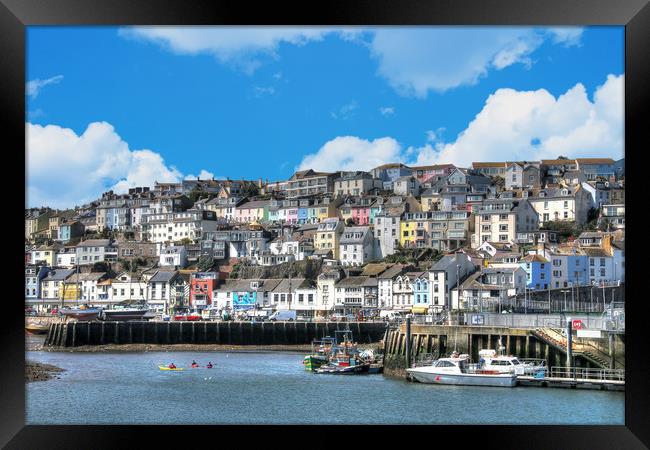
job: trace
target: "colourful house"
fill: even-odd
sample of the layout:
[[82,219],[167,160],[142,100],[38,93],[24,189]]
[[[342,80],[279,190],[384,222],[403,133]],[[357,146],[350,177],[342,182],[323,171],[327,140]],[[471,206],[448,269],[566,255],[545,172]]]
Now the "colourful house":
[[530,289],[543,290],[548,289],[551,282],[551,264],[546,258],[538,254],[530,254],[520,260],[520,266],[526,271],[526,287]]

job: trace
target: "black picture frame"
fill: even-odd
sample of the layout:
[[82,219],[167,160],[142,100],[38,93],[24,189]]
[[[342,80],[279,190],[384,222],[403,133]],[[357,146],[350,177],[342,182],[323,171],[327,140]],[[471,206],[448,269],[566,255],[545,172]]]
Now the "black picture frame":
[[[151,24],[280,25],[625,25],[625,111],[626,169],[631,175],[628,179],[627,202],[637,209],[628,209],[627,234],[638,235],[642,205],[635,203],[643,191],[639,184],[642,153],[649,142],[646,117],[649,101],[647,77],[650,72],[650,6],[646,0],[573,0],[569,1],[487,0],[403,1],[397,4],[388,0],[335,0],[317,3],[208,1],[198,0],[0,0],[1,55],[0,86],[5,137],[10,136],[15,146],[6,145],[4,155],[8,166],[10,154],[25,143],[25,27],[31,25],[147,25]],[[257,435],[262,446],[266,442],[294,445],[309,445],[322,438],[323,444],[331,439],[334,428],[290,427],[288,432],[277,427],[226,426],[220,427],[183,426],[25,426],[24,335],[20,280],[24,276],[21,259],[7,278],[11,294],[3,299],[1,408],[0,413],[0,444],[9,448],[132,448],[141,437],[150,445],[169,445],[177,437],[187,445],[227,445],[226,435],[249,442]],[[416,445],[414,437],[424,439],[432,445],[441,445],[449,438],[461,443],[498,448],[566,448],[579,449],[642,448],[650,446],[649,393],[650,374],[647,349],[646,317],[643,313],[644,298],[631,298],[627,303],[627,354],[624,426],[460,426],[371,428],[359,426],[347,429],[350,436],[370,436],[369,445],[393,436],[404,446]],[[643,293],[639,265],[633,262],[642,250],[628,245],[632,252],[632,263],[628,262],[626,291]],[[14,212],[24,209],[19,197],[7,189]],[[8,239],[11,255],[21,255],[23,250],[18,240]],[[20,227],[21,219],[11,216],[6,222]],[[9,171],[24,183],[25,179],[16,168]],[[19,156],[17,166],[26,161]]]

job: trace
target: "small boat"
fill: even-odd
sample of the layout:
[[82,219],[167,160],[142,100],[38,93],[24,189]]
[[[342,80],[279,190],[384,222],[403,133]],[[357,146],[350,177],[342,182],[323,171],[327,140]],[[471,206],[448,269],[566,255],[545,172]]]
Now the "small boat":
[[183,368],[177,368],[179,367],[174,368],[170,368],[166,366],[158,366],[159,369],[163,371],[182,371],[185,369]]
[[407,368],[406,371],[418,381],[422,383],[453,385],[485,386],[504,387],[514,387],[517,383],[517,375],[513,373],[501,373],[487,369],[482,369],[476,364],[469,364],[467,355],[462,355],[457,357],[441,358],[434,361],[431,365],[421,367]]
[[69,318],[75,319],[81,321],[89,321],[97,319],[100,314],[101,314],[102,310],[101,308],[92,308],[85,305],[80,306],[72,308],[65,308],[59,309],[59,313]]
[[344,364],[336,363],[330,363],[323,365],[317,369],[316,368],[316,373],[335,374],[350,374],[365,373],[369,373],[370,364],[366,363],[358,363],[353,363]]
[[36,335],[41,334],[45,334],[48,332],[49,328],[50,325],[46,323],[29,323],[25,325],[25,330],[30,334]]
[[147,309],[135,308],[121,308],[119,309],[103,310],[100,316],[100,319],[106,321],[122,321],[143,320],[143,318],[148,311]]
[[174,316],[174,321],[200,321],[202,318],[202,316],[198,314],[178,314]]

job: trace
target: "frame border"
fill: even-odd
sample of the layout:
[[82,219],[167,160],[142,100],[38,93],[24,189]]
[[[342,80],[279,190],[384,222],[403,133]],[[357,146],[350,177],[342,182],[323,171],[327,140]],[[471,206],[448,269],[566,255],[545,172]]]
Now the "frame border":
[[[25,145],[25,53],[26,25],[190,25],[273,25],[609,25],[625,25],[625,123],[626,147],[634,152],[633,162],[649,140],[648,126],[644,120],[650,98],[645,76],[650,73],[650,7],[647,0],[612,1],[608,0],[581,0],[542,2],[531,0],[486,0],[479,2],[469,0],[403,1],[399,6],[387,0],[334,0],[322,5],[263,3],[254,6],[230,0],[211,2],[200,0],[141,0],[136,3],[124,0],[0,0],[0,27],[3,31],[0,47],[5,69],[0,74],[0,91],[4,102],[1,116],[8,132],[18,146]],[[204,435],[214,442],[215,435],[247,436],[247,426],[25,426],[25,417],[23,304],[7,302],[4,309],[8,317],[2,333],[4,346],[0,359],[3,367],[1,399],[4,406],[0,411],[0,445],[8,444],[6,448],[110,448],[127,446],[139,436],[169,445],[175,436]],[[648,410],[650,370],[647,357],[626,359],[625,426],[447,426],[437,427],[389,426],[404,435],[437,438],[442,435],[461,437],[484,445],[484,436],[500,436],[498,448],[520,447],[521,443],[533,448],[642,448],[650,445],[650,430],[643,412]],[[628,301],[628,327],[626,341],[630,355],[647,355],[647,334],[643,334],[642,304]],[[631,165],[629,153],[626,168],[633,175],[626,202],[633,205],[639,189],[640,164]],[[324,430],[317,426],[297,426],[291,428],[312,437]],[[252,426],[263,435],[282,433],[283,426]],[[635,286],[642,287],[634,270],[628,270],[626,285],[633,293]],[[354,434],[374,433],[370,426],[354,426]],[[635,233],[637,220],[627,220],[627,233]],[[20,256],[23,246],[17,239],[11,250]],[[22,259],[16,266],[16,279],[23,278]],[[16,284],[12,297],[21,299],[22,289]],[[23,233],[21,223],[16,220],[16,232]],[[16,212],[25,207],[16,199]],[[640,213],[629,210],[628,215],[640,217]]]

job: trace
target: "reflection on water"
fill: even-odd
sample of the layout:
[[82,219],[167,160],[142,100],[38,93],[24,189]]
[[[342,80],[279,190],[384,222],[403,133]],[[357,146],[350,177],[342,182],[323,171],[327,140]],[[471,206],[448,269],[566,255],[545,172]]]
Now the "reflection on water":
[[[337,376],[308,373],[302,369],[302,354],[270,352],[227,353],[223,352],[87,353],[27,352],[27,359],[53,364],[66,369],[58,380],[27,384],[27,424],[260,424],[277,423],[316,424],[320,423],[401,424],[624,424],[624,392],[614,392],[525,387],[503,388],[424,385],[387,378],[382,375]],[[193,360],[204,366],[210,361],[215,365],[213,369],[187,369],[181,372],[161,371],[156,366],[173,362],[179,367],[188,367]]]

